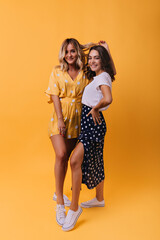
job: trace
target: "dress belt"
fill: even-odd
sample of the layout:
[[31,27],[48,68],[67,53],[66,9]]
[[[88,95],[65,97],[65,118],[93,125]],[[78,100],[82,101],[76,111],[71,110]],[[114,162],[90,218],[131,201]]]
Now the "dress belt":
[[75,97],[77,98],[71,97],[65,97],[61,98],[60,96],[60,101],[66,103],[81,103],[81,97]]

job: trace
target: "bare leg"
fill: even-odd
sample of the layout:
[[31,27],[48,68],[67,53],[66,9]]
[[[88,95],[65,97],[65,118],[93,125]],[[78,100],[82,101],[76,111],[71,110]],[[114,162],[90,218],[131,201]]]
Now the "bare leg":
[[96,197],[98,201],[103,201],[104,199],[103,193],[104,187],[104,181],[103,181],[97,185],[96,190]]
[[57,199],[57,203],[62,205],[64,204],[63,195],[63,189],[64,181],[66,173],[68,162],[69,157],[71,153],[74,148],[76,141],[76,139],[70,139],[72,140],[65,139],[60,135],[55,135],[51,137],[51,141],[54,148],[56,157],[55,162],[55,175],[56,189]]
[[70,208],[71,210],[76,211],[78,210],[78,205],[80,192],[82,180],[82,173],[81,166],[83,161],[84,153],[84,148],[82,143],[78,143],[78,144],[75,149],[71,157],[70,164],[71,164],[72,176],[72,200]]
[[[77,139],[75,138],[73,139],[65,139],[65,141],[67,149],[67,153],[68,159],[66,160],[69,160],[71,154],[76,145]],[[66,161],[65,164],[65,177],[66,175],[67,170],[68,168],[68,161]]]

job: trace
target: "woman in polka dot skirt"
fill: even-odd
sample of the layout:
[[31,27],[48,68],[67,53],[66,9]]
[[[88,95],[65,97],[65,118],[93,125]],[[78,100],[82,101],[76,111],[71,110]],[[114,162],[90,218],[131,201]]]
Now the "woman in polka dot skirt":
[[112,96],[111,92],[112,86],[112,81],[114,80],[114,76],[116,72],[107,44],[105,42],[101,42],[102,47],[98,45],[91,47],[88,57],[88,66],[87,77],[92,80],[85,88],[82,99],[83,108],[82,106],[81,127],[81,132],[79,136],[79,142],[76,147],[71,157],[70,161],[72,173],[72,201],[67,215],[62,228],[64,231],[68,231],[72,229],[75,225],[79,216],[82,212],[82,208],[78,204],[79,196],[80,192],[81,182],[87,185],[90,190],[96,187],[96,198],[89,201],[81,204],[82,207],[87,207],[104,206],[103,192],[104,176],[103,150],[104,142],[104,138],[106,131],[106,124],[102,112],[108,108],[112,101]]
[[81,100],[83,91],[85,87],[89,82],[84,73],[85,57],[84,51],[90,46],[94,44],[81,45],[76,39],[71,38],[65,40],[62,44],[59,54],[59,58],[60,66],[55,67],[52,71],[49,81],[49,85],[46,93],[49,98],[48,102],[53,104],[53,111],[50,119],[49,126],[49,136],[51,140],[55,153],[56,157],[55,162],[55,174],[56,192],[54,195],[53,199],[57,201],[56,218],[58,224],[62,226],[66,217],[65,213],[65,209],[64,205],[70,206],[70,202],[68,198],[63,194],[63,186],[68,164],[68,160],[72,151],[74,148],[78,138],[80,131],[81,108],[82,108]]

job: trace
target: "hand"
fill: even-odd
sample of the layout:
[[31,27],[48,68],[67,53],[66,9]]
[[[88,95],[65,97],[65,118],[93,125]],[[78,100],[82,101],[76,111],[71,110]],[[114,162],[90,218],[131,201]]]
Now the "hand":
[[58,119],[58,124],[59,134],[63,136],[64,137],[65,136],[66,128],[65,124],[62,118]]
[[87,114],[87,118],[91,113],[95,126],[97,125],[98,124],[96,123],[101,124],[100,113],[99,115],[99,110],[92,108],[92,110]]
[[109,49],[108,45],[105,41],[101,40],[97,43],[100,45],[106,48],[107,51],[110,52]]

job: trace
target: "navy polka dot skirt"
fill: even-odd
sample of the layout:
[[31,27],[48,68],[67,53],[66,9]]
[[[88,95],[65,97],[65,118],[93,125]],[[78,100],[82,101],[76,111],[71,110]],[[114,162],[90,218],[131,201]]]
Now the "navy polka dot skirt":
[[106,125],[102,112],[100,112],[101,122],[103,122],[99,125],[94,125],[93,119],[91,114],[87,117],[88,112],[93,108],[91,108],[85,105],[84,104],[82,108],[81,125],[81,132],[78,138],[79,142],[82,142],[84,147],[84,157],[82,165],[82,183],[86,184],[89,189],[92,189],[97,186],[100,182],[104,180],[104,169],[103,154],[104,138],[106,131]]

